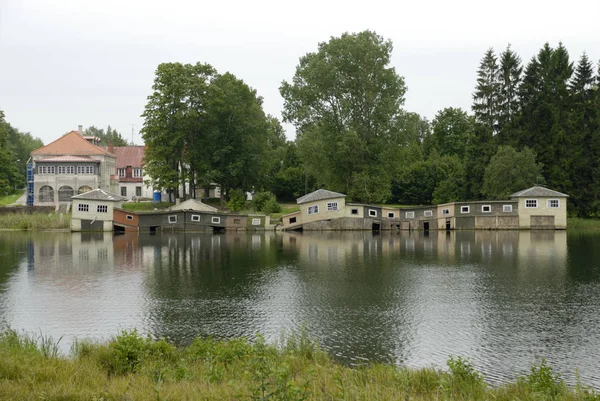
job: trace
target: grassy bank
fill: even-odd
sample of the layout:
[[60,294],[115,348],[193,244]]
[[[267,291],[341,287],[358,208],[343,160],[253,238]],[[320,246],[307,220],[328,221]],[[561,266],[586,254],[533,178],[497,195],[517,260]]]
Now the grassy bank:
[[5,196],[0,196],[0,206],[5,205],[9,205],[14,203],[20,198],[23,193],[23,191],[21,191],[14,194],[9,195]]
[[595,230],[600,231],[600,219],[595,219],[573,218],[568,218],[567,225],[568,229],[583,230]]
[[69,214],[44,213],[28,214],[22,214],[19,213],[15,214],[0,215],[0,229],[40,230],[59,229],[69,229],[71,222],[71,215]]
[[245,340],[218,341],[197,338],[188,348],[176,348],[164,341],[154,341],[143,338],[135,332],[124,332],[106,344],[83,342],[76,343],[69,357],[59,355],[56,343],[50,338],[34,338],[7,331],[0,338],[0,399],[7,400],[271,400],[540,400],[587,400],[600,399],[594,392],[583,387],[567,388],[545,363],[531,369],[530,373],[507,385],[491,388],[484,383],[480,374],[464,359],[456,358],[448,361],[448,372],[432,369],[409,370],[381,364],[352,368],[337,363],[306,338],[292,336],[278,346],[266,345],[260,338],[252,344]]
[[128,203],[123,203],[122,208],[125,210],[136,212],[147,212],[152,211],[155,209],[161,210],[165,209],[174,205],[174,203],[166,202],[156,202],[158,203],[150,202],[126,202]]

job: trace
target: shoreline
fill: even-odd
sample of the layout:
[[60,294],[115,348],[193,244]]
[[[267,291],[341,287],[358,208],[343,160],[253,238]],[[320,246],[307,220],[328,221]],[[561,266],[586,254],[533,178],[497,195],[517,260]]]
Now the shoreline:
[[544,360],[529,371],[508,383],[492,386],[486,384],[482,376],[466,358],[450,357],[445,370],[430,368],[413,369],[378,363],[354,367],[341,364],[303,334],[286,336],[276,345],[267,344],[259,334],[253,342],[243,338],[225,341],[196,337],[188,347],[177,347],[166,341],[142,337],[136,330],[124,331],[104,344],[83,340],[75,342],[70,355],[61,355],[58,346],[60,341],[41,334],[37,337],[8,330],[0,336],[0,360],[4,361],[0,373],[0,399],[68,399],[72,400],[113,399],[145,400],[150,399],[241,399],[312,400],[330,399],[427,400],[481,399],[514,400],[542,399],[571,400],[597,399],[600,395],[590,387],[580,383],[568,387]]

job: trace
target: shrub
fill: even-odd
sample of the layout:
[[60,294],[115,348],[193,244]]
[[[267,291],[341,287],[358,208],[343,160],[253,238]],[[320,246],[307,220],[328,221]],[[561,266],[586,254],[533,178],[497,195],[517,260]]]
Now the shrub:
[[230,210],[234,212],[238,212],[244,209],[245,205],[245,196],[244,192],[240,189],[234,189],[229,192],[229,201],[227,205]]
[[281,207],[274,198],[272,198],[267,201],[263,207],[262,212],[267,213],[265,214],[277,213],[281,212]]
[[142,359],[146,350],[148,341],[139,335],[136,329],[132,331],[128,332],[124,329],[114,340],[109,343],[109,348],[113,353],[115,362],[118,363],[114,370],[118,373],[134,372],[138,366]]
[[546,359],[544,358],[539,366],[532,366],[530,373],[519,380],[528,385],[533,392],[540,393],[553,398],[562,393],[565,388],[565,385],[559,374],[554,374],[553,370],[547,363]]
[[263,211],[263,209],[266,203],[271,199],[275,199],[275,195],[269,191],[264,191],[254,194],[252,202],[252,208],[256,211]]

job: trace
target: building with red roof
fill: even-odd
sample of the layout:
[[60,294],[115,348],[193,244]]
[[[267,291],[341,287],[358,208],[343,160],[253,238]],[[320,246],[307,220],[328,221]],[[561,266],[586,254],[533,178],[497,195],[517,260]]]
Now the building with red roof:
[[34,205],[56,205],[60,203],[70,203],[72,196],[96,189],[114,192],[118,191],[118,180],[115,174],[117,156],[108,150],[97,145],[97,141],[86,139],[82,134],[82,127],[80,126],[78,131],[72,130],[51,143],[31,152],[31,160],[33,172],[33,185],[28,191],[32,192]]

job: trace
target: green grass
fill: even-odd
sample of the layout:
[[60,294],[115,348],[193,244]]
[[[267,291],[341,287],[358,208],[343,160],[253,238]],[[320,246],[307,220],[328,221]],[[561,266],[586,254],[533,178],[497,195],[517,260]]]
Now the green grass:
[[47,214],[43,213],[29,214],[22,214],[19,213],[15,214],[0,215],[0,229],[40,230],[51,229],[69,229],[71,222],[71,214],[59,214],[51,213]]
[[4,196],[0,197],[0,205],[9,205],[14,203],[23,195],[23,191],[22,191],[17,192],[17,193],[6,196]]
[[268,400],[546,400],[600,400],[599,394],[581,385],[569,389],[545,361],[511,383],[491,388],[468,361],[459,357],[449,359],[446,371],[430,368],[414,370],[381,364],[350,367],[337,363],[305,336],[290,336],[276,345],[268,345],[259,337],[252,343],[244,339],[225,341],[197,338],[187,348],[177,348],[163,340],[154,341],[140,336],[136,331],[123,332],[105,344],[83,341],[75,342],[70,355],[59,355],[57,341],[49,337],[18,334],[8,330],[0,338],[0,400]]
[[593,231],[597,230],[600,231],[600,219],[588,219],[572,217],[567,219],[567,225],[568,229],[583,230],[589,230]]
[[271,221],[275,220],[279,220],[283,217],[281,216],[291,213],[296,212],[300,210],[300,208],[297,204],[293,203],[280,203],[281,208],[281,212],[275,213],[270,213]]
[[140,212],[149,211],[153,211],[155,208],[159,210],[165,209],[174,205],[174,203],[166,202],[156,202],[158,203],[150,202],[126,202],[128,203],[123,203],[122,207],[124,210],[131,211]]

